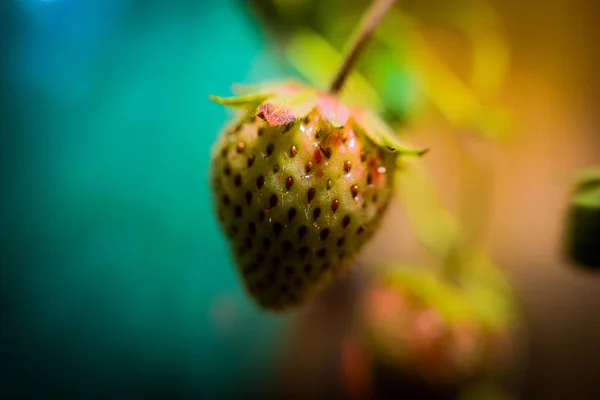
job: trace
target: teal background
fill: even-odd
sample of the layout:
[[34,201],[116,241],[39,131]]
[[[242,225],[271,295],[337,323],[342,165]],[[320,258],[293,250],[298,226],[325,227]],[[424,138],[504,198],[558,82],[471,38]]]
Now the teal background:
[[222,107],[209,102],[208,94],[229,95],[231,82],[250,82],[282,76],[282,69],[267,51],[257,22],[243,3],[230,0],[198,1],[72,0],[6,0],[0,5],[1,83],[2,250],[1,254],[2,338],[2,373],[0,395],[107,397],[220,397],[259,390],[269,377],[278,334],[286,320],[259,312],[244,296],[229,257],[227,246],[213,216],[208,179],[210,147],[230,114]]

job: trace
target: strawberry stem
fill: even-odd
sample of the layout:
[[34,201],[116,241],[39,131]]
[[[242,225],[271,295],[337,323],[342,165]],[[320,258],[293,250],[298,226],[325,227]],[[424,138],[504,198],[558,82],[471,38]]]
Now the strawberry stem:
[[347,53],[336,75],[331,84],[329,91],[332,95],[339,93],[343,85],[360,54],[364,49],[374,30],[389,10],[396,0],[374,0],[371,6],[365,13],[354,40]]

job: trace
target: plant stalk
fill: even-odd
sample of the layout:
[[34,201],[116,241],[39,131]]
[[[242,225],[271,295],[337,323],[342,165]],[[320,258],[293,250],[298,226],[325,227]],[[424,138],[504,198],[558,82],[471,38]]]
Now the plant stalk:
[[330,86],[329,92],[332,94],[337,94],[341,91],[342,87],[358,58],[364,49],[373,32],[386,14],[397,0],[374,0],[370,7],[365,13],[354,40],[344,58],[344,60]]

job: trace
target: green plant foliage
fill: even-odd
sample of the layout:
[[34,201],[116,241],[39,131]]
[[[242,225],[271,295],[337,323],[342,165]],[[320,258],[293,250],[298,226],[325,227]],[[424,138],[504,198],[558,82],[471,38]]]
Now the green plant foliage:
[[600,270],[600,167],[596,167],[584,171],[579,174],[572,196],[568,212],[566,226],[566,250],[568,257],[578,265],[589,269]]

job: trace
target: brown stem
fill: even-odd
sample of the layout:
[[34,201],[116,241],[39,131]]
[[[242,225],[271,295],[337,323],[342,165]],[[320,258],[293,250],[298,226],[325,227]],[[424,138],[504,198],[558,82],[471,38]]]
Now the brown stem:
[[338,94],[360,54],[364,49],[374,30],[389,10],[396,0],[374,0],[370,7],[365,14],[362,20],[361,24],[345,58],[330,86],[329,92],[332,94]]

